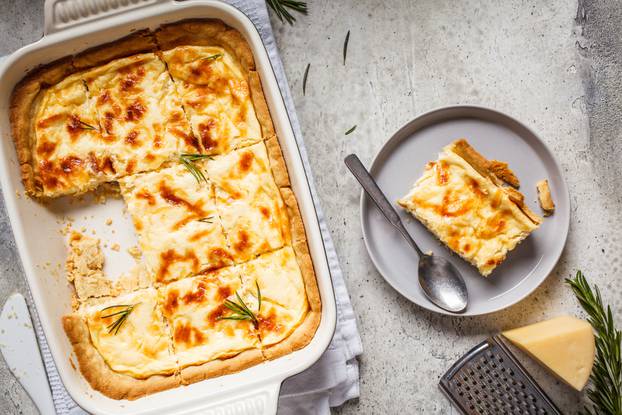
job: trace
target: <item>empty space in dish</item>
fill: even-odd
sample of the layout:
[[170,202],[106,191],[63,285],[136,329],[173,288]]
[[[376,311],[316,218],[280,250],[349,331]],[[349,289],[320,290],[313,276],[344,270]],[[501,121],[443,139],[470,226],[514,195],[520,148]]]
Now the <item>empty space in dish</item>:
[[[103,199],[97,199],[92,193],[84,195],[80,198],[64,197],[47,202],[45,209],[54,216],[54,221],[58,224],[58,228],[49,239],[50,243],[54,245],[66,244],[67,237],[66,233],[67,229],[77,231],[87,236],[101,240],[101,248],[105,258],[104,267],[104,272],[107,278],[116,281],[120,275],[130,270],[136,261],[127,250],[139,245],[132,221],[125,208],[123,200],[118,197],[107,197]],[[60,277],[64,278],[64,271]],[[54,233],[58,238],[53,237]],[[61,267],[64,269],[64,262]]]
[[[432,251],[449,259],[463,275],[469,292],[469,307],[464,315],[479,315],[504,308],[524,298],[544,280],[558,260],[566,240],[569,216],[568,193],[560,171],[550,152],[533,132],[506,115],[480,107],[458,106],[436,110],[418,117],[400,130],[386,143],[372,164],[371,172],[390,202],[394,203],[406,194],[421,175],[427,162],[435,160],[444,146],[457,139],[464,138],[479,152],[487,158],[508,162],[510,167],[521,181],[520,191],[524,194],[528,205],[534,212],[541,213],[537,200],[536,181],[548,178],[557,208],[555,214],[545,219],[542,225],[512,251],[508,253],[506,260],[488,277],[482,277],[474,267],[454,254],[419,222],[401,207],[396,207],[405,226],[424,252]],[[417,280],[418,258],[364,194],[361,203],[362,223],[366,246],[377,269],[398,292],[423,307],[439,312],[444,312],[429,301],[423,294]]]

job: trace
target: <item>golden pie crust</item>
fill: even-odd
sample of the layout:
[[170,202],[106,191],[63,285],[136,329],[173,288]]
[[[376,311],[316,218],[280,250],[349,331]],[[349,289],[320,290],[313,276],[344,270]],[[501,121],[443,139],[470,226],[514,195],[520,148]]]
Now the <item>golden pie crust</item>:
[[[85,283],[87,288],[81,289],[76,299],[76,312],[63,317],[63,326],[72,345],[82,374],[94,389],[113,399],[136,399],[145,395],[210,378],[236,372],[265,361],[278,358],[306,346],[312,339],[320,322],[321,302],[312,261],[309,252],[305,230],[294,192],[291,188],[286,166],[262,88],[250,47],[242,35],[219,20],[203,19],[186,21],[162,26],[155,31],[143,30],[108,44],[90,49],[74,56],[65,58],[34,70],[15,87],[11,98],[10,117],[23,183],[27,193],[34,198],[45,198],[34,164],[34,116],[42,93],[72,75],[79,76],[112,61],[144,53],[155,53],[161,60],[163,52],[181,46],[216,46],[224,49],[236,59],[242,69],[247,82],[256,118],[261,128],[261,141],[265,144],[272,176],[287,215],[289,232],[285,232],[285,245],[292,247],[301,274],[309,309],[301,321],[288,336],[276,344],[242,351],[234,356],[185,367],[169,375],[155,374],[144,379],[113,371],[93,343],[87,320],[81,309],[105,302],[109,297],[155,286],[145,276],[144,266],[139,266],[113,287],[100,280],[101,264],[81,264],[79,254],[84,248],[78,244],[79,237],[75,237],[69,263],[73,282],[77,280]],[[96,188],[103,180],[97,181],[67,193],[75,195]],[[83,242],[92,254],[97,243],[84,238]],[[79,275],[82,268],[87,269],[95,283]],[[165,163],[159,168],[165,168],[171,163]],[[113,182],[123,177],[113,177]]]

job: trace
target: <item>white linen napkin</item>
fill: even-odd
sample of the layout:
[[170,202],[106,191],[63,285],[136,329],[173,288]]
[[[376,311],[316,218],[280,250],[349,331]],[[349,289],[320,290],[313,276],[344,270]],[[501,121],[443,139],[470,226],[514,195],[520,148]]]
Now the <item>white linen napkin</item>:
[[[267,51],[286,106],[307,175],[324,242],[336,298],[337,312],[337,321],[335,334],[327,350],[318,362],[305,371],[286,380],[281,387],[278,409],[278,415],[321,415],[330,413],[330,407],[339,406],[348,400],[359,396],[359,378],[357,356],[362,353],[362,345],[350,299],[346,288],[336,252],[317,195],[301,131],[282,64],[277,49],[265,2],[261,0],[224,0],[240,10],[250,18],[258,29]],[[39,317],[29,292],[27,298],[29,303],[37,336],[50,383],[57,415],[76,415],[85,413],[69,396],[60,379],[41,326]]]

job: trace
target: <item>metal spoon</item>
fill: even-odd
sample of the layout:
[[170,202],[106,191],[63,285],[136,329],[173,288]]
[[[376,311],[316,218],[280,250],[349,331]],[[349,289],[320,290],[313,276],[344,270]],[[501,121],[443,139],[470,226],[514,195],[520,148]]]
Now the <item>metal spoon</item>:
[[441,308],[454,313],[460,313],[466,311],[468,300],[468,295],[466,285],[459,271],[445,258],[423,253],[422,251],[408,233],[395,210],[372,177],[355,154],[350,154],[344,160],[346,165],[362,186],[365,191],[378,207],[388,221],[397,229],[419,256],[418,277],[421,288],[429,300]]

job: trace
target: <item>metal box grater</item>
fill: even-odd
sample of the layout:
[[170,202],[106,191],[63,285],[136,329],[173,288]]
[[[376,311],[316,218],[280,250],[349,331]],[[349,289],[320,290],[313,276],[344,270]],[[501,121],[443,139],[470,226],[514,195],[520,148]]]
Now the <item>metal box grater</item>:
[[469,415],[473,414],[490,415],[508,414],[525,415],[552,415],[562,413],[526,371],[508,348],[500,336],[495,336],[484,341],[472,349],[456,362],[442,377],[439,383],[440,388],[452,403],[464,414]]

